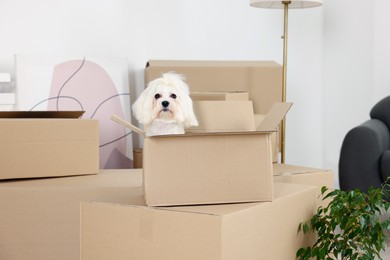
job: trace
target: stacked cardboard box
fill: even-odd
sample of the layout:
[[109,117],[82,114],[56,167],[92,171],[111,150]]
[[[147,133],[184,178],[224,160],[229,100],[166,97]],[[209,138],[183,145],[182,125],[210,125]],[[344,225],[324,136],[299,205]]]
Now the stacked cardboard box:
[[[44,177],[67,176],[89,174],[97,174],[99,165],[98,157],[99,151],[99,142],[98,121],[67,118],[25,118],[37,112],[29,112],[25,113],[11,111],[9,112],[2,112],[0,120],[0,144],[2,148],[0,151],[0,179],[40,178]],[[71,112],[38,112],[42,116],[50,115],[56,117],[64,114],[68,115]],[[12,118],[16,115],[19,118]]]
[[[210,130],[200,132],[199,127],[195,132],[179,135],[145,136],[142,130],[114,116],[114,120],[144,136],[143,162],[144,184],[143,183],[145,199],[148,206],[163,206],[201,204],[230,203],[257,201],[273,201],[273,178],[271,140],[272,131],[284,116],[292,104],[274,104],[274,105],[259,127],[256,131],[248,131],[252,129],[237,129],[231,120],[230,113],[226,113],[226,120],[218,124],[210,119],[210,125],[206,125],[208,121],[203,119],[207,116],[213,115],[213,113],[207,113],[203,116],[199,113],[198,118],[203,129]],[[204,101],[198,104],[198,109],[203,105],[207,105],[207,111],[212,111],[211,105],[218,107],[217,111],[221,111],[221,107],[231,108],[223,102],[211,103],[213,101]],[[252,127],[254,126],[253,113],[248,113],[247,118],[252,118]],[[240,118],[246,118],[245,113]],[[238,127],[245,125],[240,123]],[[215,132],[216,128],[221,132]],[[226,121],[229,127],[225,126]],[[222,114],[219,119],[223,118]]]
[[129,205],[92,202],[82,203],[81,210],[81,260],[127,259],[190,259],[214,260],[269,259],[280,260],[295,259],[296,250],[300,247],[308,245],[309,237],[297,233],[298,224],[310,218],[316,205],[316,188],[312,186],[278,183],[275,187],[275,200],[272,202],[193,206],[169,207],[148,207],[143,204],[137,204]]
[[74,260],[79,259],[80,237],[80,202],[95,201],[126,204],[139,204],[143,202],[141,186],[142,179],[140,170],[101,170],[98,174],[90,175],[34,179],[22,179],[15,181],[0,181],[0,259],[15,260],[27,259],[32,260],[52,259],[59,260]]
[[[192,93],[191,95],[195,101],[206,100],[223,100],[227,101],[236,100],[252,100],[254,113],[257,119],[256,122],[258,124],[263,116],[268,113],[272,106],[276,102],[282,102],[282,66],[273,61],[208,61],[158,60],[151,60],[146,64],[145,75],[145,83],[157,78],[163,73],[168,72],[175,72],[184,75]],[[273,162],[277,163],[279,159],[280,143],[280,135],[275,132],[272,136],[273,158]]]
[[[56,259],[60,260],[79,259],[81,242],[81,259],[198,259],[199,254],[211,254],[208,259],[229,249],[229,254],[217,259],[292,259],[296,249],[308,243],[307,239],[296,233],[298,223],[309,218],[313,211],[318,192],[312,185],[296,185],[299,183],[325,185],[331,173],[327,171],[308,168],[300,167],[300,179],[289,179],[287,184],[275,179],[276,184],[273,202],[177,207],[145,207],[142,188],[142,170],[101,170],[97,175],[4,181],[0,181],[0,235],[0,259],[14,260],[25,259]],[[263,258],[238,258],[243,255],[265,256]],[[297,172],[296,166],[283,165],[292,171]],[[80,202],[86,202],[81,205],[82,210],[80,216]],[[324,180],[319,175],[329,176]],[[123,258],[117,256],[123,252]]]
[[9,111],[0,113],[0,142],[2,147],[0,156],[0,259],[69,259],[78,244],[78,221],[73,217],[78,216],[80,198],[110,198],[110,191],[99,191],[84,185],[89,190],[81,190],[72,185],[88,178],[97,178],[99,163],[99,140],[98,121],[77,119],[83,111]]

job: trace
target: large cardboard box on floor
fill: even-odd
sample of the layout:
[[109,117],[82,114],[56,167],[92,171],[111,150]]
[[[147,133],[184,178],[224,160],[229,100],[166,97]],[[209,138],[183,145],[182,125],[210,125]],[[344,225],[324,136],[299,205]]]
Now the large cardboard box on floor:
[[2,118],[0,121],[0,179],[10,179],[61,176],[81,175],[86,174],[97,174],[99,167],[99,134],[98,121],[95,120],[47,118]]
[[292,105],[288,103],[275,103],[256,131],[241,131],[190,133],[179,135],[145,136],[142,130],[113,115],[113,120],[144,136],[143,163],[143,184],[145,200],[148,206],[157,206],[203,204],[229,203],[257,201],[273,201],[273,178],[271,140],[272,132]]
[[317,197],[316,187],[296,184],[275,183],[275,200],[271,202],[198,206],[166,207],[147,207],[143,205],[126,205],[92,202],[82,203],[81,210],[81,260],[132,259],[137,260],[162,259],[211,260],[250,260],[267,259],[278,260],[295,259],[295,253],[301,247],[308,245],[310,238],[297,231],[299,223],[310,219],[315,209]]
[[74,176],[70,177],[35,179],[12,181],[0,181],[0,259],[9,260],[19,260],[23,259],[34,260],[52,259],[59,260],[74,260],[79,259],[80,237],[80,201],[97,201],[114,203],[135,204],[143,203],[141,186],[142,182],[142,170],[103,170],[95,175]]

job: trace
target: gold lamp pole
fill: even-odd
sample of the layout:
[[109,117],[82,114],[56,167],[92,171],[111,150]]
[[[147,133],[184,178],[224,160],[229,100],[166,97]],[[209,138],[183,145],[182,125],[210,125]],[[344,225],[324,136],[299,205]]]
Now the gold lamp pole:
[[[286,89],[287,81],[287,51],[288,29],[288,12],[289,8],[303,8],[316,7],[322,5],[322,0],[291,0],[287,1],[275,0],[250,0],[250,5],[254,7],[265,8],[278,8],[276,9],[284,8],[284,29],[282,38],[283,40],[283,62],[282,85],[282,102],[286,102],[286,98],[287,88]],[[283,118],[281,125],[281,163],[285,164],[285,142],[286,122],[286,118]]]
[[[283,64],[282,85],[282,102],[286,102],[286,95],[287,71],[287,51],[288,29],[288,9],[290,3],[291,5],[291,1],[283,1],[284,9],[284,30],[282,38],[283,38]],[[286,121],[286,117],[282,120],[281,131],[281,163],[284,164],[285,162],[285,137]]]

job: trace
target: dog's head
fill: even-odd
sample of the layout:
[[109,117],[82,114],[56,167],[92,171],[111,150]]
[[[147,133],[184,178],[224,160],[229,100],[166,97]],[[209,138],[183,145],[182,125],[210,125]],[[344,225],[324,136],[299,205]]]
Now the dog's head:
[[189,95],[189,87],[184,81],[183,77],[174,73],[164,73],[161,78],[156,79],[150,82],[147,87],[132,106],[135,118],[143,125],[148,125],[153,121],[158,119],[160,120],[173,121],[182,124],[187,127],[193,126],[197,126],[198,124],[196,117],[193,111],[192,101]]

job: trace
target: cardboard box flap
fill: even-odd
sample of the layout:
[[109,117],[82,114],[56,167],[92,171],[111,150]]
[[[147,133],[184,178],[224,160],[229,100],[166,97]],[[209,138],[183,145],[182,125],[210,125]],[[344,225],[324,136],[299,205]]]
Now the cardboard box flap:
[[259,125],[256,130],[259,131],[274,131],[279,124],[292,106],[292,103],[286,103],[278,102],[273,104],[273,105]]
[[135,132],[145,137],[145,132],[141,129],[124,120],[118,116],[116,115],[112,115],[111,118],[112,120],[125,127],[130,129]]
[[254,131],[255,127],[253,115],[253,106],[251,101],[226,101],[222,102],[218,101],[194,101],[193,104],[194,110],[199,122],[198,126],[186,129],[186,132],[217,132],[240,131],[247,131],[249,130]]

